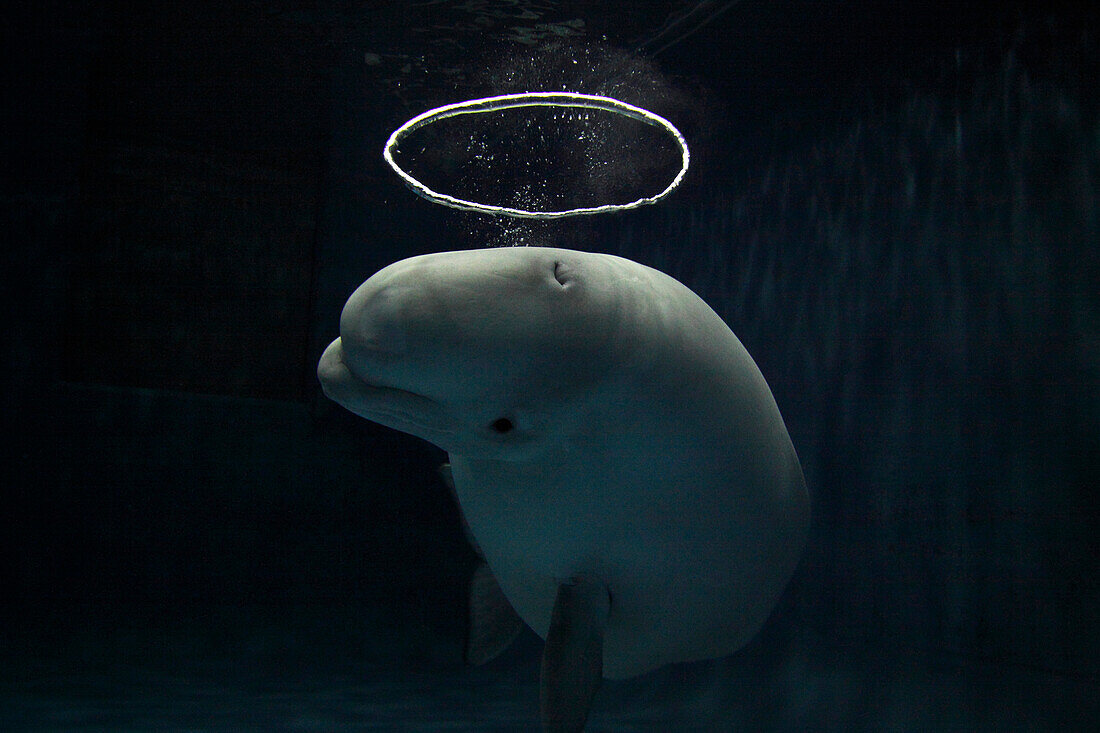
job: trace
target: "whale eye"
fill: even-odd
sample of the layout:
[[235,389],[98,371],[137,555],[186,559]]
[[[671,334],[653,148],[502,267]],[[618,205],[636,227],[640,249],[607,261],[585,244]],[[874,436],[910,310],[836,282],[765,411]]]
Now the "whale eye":
[[499,434],[505,434],[513,430],[513,423],[508,419],[503,417],[494,421],[490,426],[493,431]]

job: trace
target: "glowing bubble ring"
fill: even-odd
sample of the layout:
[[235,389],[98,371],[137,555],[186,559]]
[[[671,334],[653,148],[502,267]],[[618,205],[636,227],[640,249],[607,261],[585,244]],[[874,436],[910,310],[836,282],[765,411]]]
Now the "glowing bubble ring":
[[[414,192],[427,200],[458,209],[521,218],[551,219],[622,211],[657,202],[671,193],[681,182],[689,167],[690,155],[686,140],[673,124],[663,117],[644,109],[610,97],[570,92],[528,92],[474,99],[442,106],[423,113],[407,121],[393,132],[385,144],[383,158]],[[625,116],[664,130],[674,138],[682,151],[682,167],[669,185],[658,194],[623,204],[610,204],[557,211],[536,211],[477,203],[434,191],[401,168],[393,159],[393,150],[404,137],[419,128],[450,117],[471,114],[480,114],[522,107],[555,107],[596,109]]]

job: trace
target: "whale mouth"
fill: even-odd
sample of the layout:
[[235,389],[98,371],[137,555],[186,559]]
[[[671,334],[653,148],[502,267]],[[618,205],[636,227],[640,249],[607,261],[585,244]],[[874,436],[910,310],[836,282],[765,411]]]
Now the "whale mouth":
[[360,378],[361,390],[360,395],[365,401],[360,405],[364,412],[358,413],[366,418],[395,429],[426,438],[429,432],[433,435],[450,434],[454,431],[449,425],[450,421],[445,417],[445,408],[438,402],[424,395],[383,383]]
[[345,360],[341,341],[338,337],[327,349],[320,360],[318,371],[323,390],[328,397],[361,417],[401,431],[416,435],[439,445],[445,444],[456,433],[458,425],[444,405],[426,396],[397,387],[365,378],[348,366]]

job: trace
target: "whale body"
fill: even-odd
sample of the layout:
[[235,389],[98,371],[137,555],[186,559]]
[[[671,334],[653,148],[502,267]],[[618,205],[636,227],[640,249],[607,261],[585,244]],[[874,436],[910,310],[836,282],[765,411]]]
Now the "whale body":
[[481,662],[500,653],[524,622],[547,641],[542,663],[542,714],[546,730],[580,730],[601,678],[627,678],[670,663],[724,656],[743,646],[765,622],[798,562],[809,523],[809,500],[800,464],[772,393],[748,352],[721,318],[685,285],[659,271],[621,257],[553,248],[517,247],[434,253],[400,261],[381,270],[353,292],[341,316],[340,335],[324,352],[317,370],[326,395],[362,417],[423,438],[448,451],[448,478],[483,563],[471,583],[470,658]]

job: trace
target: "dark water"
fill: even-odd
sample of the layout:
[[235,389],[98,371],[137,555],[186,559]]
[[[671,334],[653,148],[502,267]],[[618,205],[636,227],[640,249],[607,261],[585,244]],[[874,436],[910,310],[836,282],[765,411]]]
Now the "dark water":
[[[273,609],[224,608],[195,610],[191,616],[153,617],[148,609],[129,619],[84,619],[79,631],[42,627],[7,646],[0,686],[0,729],[14,731],[265,731],[524,731],[537,729],[537,670],[540,642],[527,632],[504,657],[479,670],[461,665],[455,638],[425,626],[414,636],[397,624],[365,621],[356,609],[334,606]],[[1100,706],[1088,680],[964,660],[886,659],[856,648],[829,648],[819,640],[794,641],[782,658],[772,657],[760,643],[726,660],[670,667],[632,681],[604,683],[587,730],[633,732],[672,730],[726,731],[743,730],[916,731],[941,730],[1084,730]]]
[[[627,256],[679,277],[724,316],[763,370],[792,434],[813,499],[814,523],[801,566],[763,632],[738,654],[604,685],[590,719],[590,731],[1094,731],[1100,718],[1100,132],[1096,13],[1049,3],[657,2],[505,0],[332,3],[43,3],[22,5],[0,31],[13,64],[4,116],[10,175],[0,182],[5,349],[0,362],[4,511],[0,513],[0,731],[537,730],[539,642],[529,631],[502,658],[479,670],[461,665],[465,584],[476,560],[437,472],[442,452],[344,413],[321,396],[313,369],[350,291],[383,265],[418,253],[506,244],[551,244]],[[605,92],[669,116],[692,145],[692,167],[682,187],[657,207],[546,226],[461,214],[413,196],[381,161],[382,143],[401,122],[441,103],[532,88]],[[524,185],[548,183],[581,198],[650,193],[650,144],[572,147],[590,129],[583,120],[537,148],[521,143],[508,161],[527,164]],[[439,127],[424,166],[447,178],[468,146]],[[590,159],[554,159],[561,149],[597,153],[604,181],[578,182]],[[512,194],[504,176],[481,181],[478,195]]]

